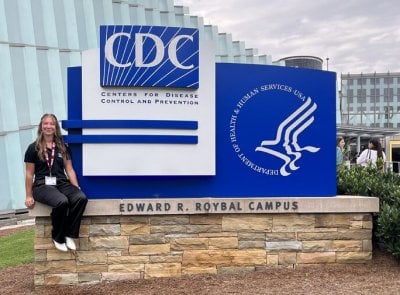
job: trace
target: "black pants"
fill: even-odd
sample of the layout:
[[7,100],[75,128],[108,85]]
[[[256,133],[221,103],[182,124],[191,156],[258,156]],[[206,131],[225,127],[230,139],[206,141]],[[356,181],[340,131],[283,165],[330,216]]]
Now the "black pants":
[[47,185],[33,186],[33,196],[34,200],[52,207],[51,219],[52,221],[52,239],[60,243],[65,243],[65,237],[78,238],[79,234],[80,225],[83,213],[86,207],[87,201],[86,195],[78,188],[70,183],[69,181],[64,181],[55,186]]

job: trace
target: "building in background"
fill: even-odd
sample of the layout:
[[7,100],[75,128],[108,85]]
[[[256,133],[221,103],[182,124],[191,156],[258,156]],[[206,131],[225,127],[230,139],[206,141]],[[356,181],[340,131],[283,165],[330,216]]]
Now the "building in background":
[[289,56],[291,57],[286,57],[279,60],[279,62],[281,62],[285,65],[283,66],[302,68],[314,69],[318,70],[322,70],[323,61],[321,58],[314,56]]
[[366,146],[369,138],[379,138],[385,149],[390,167],[394,172],[399,172],[400,153],[400,138],[395,135],[399,133],[400,123],[400,73],[389,73],[377,73],[341,74],[341,84],[339,98],[340,125],[338,129],[338,133],[347,137],[347,141],[352,147],[352,153],[356,154]]
[[259,55],[256,49],[246,47],[243,41],[233,41],[231,34],[218,32],[218,27],[204,24],[202,17],[189,15],[189,8],[181,6],[174,6],[173,0],[81,0],[77,1],[65,0],[40,0],[36,1],[22,0],[2,0],[0,4],[0,165],[0,211],[23,208],[25,196],[24,179],[25,169],[23,158],[26,147],[35,139],[37,126],[42,113],[53,113],[61,120],[66,118],[67,111],[66,76],[68,66],[81,66],[81,51],[99,47],[99,25],[104,24],[114,25],[119,24],[153,25],[198,28],[201,39],[214,41],[216,62],[224,62],[283,65],[279,62],[273,63],[270,55]]

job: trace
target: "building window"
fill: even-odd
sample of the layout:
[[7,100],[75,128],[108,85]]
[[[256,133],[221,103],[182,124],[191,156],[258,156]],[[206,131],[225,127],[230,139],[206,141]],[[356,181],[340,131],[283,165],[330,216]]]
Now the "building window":
[[357,92],[357,103],[366,103],[366,89],[358,89]]
[[366,107],[364,106],[362,107],[357,107],[357,112],[365,112],[366,111]]
[[347,85],[353,85],[353,81],[355,80],[352,79],[348,79],[347,81]]
[[393,128],[393,123],[384,123],[384,128]]
[[393,77],[385,77],[384,79],[384,83],[387,84],[393,84]]
[[360,85],[366,85],[366,80],[368,79],[364,78],[358,78],[357,80],[357,84]]
[[385,88],[384,91],[384,102],[393,102],[394,94],[393,88]]

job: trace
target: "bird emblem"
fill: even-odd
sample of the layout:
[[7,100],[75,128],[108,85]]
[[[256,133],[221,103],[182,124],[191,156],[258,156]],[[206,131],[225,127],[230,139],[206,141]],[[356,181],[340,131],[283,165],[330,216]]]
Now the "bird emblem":
[[[302,105],[285,119],[279,126],[274,140],[263,140],[260,146],[256,147],[255,151],[269,154],[283,160],[284,162],[280,169],[280,174],[283,176],[287,176],[291,174],[291,171],[294,171],[300,168],[296,163],[302,156],[303,151],[314,153],[318,152],[320,148],[312,146],[306,146],[300,147],[298,140],[299,135],[308,127],[313,123],[314,119],[312,115],[317,108],[317,104],[313,102],[309,96],[303,105]],[[283,147],[285,152],[281,152],[283,149],[279,147]]]

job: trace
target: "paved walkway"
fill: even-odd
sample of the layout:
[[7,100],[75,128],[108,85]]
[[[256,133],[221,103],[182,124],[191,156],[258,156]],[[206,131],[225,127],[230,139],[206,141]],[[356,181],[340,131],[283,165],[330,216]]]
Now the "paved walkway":
[[30,219],[26,219],[18,221],[17,220],[17,224],[13,225],[0,226],[0,230],[12,229],[27,226],[34,225],[35,223],[35,219],[33,218],[28,218]]

